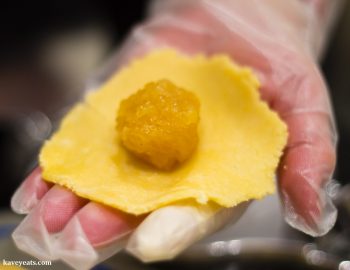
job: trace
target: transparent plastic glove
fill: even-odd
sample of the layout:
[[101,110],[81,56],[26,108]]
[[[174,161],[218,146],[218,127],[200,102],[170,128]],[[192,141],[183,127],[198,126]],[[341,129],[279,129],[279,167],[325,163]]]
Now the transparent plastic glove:
[[186,1],[157,1],[153,7],[153,16],[148,23],[137,28],[134,32],[133,40],[126,44],[120,56],[123,61],[128,61],[133,55],[142,53],[155,47],[172,46],[183,52],[191,54],[201,51],[207,54],[222,53],[227,54],[240,64],[250,66],[258,75],[262,83],[261,96],[276,111],[287,124],[289,129],[289,139],[278,173],[278,183],[286,220],[292,226],[312,236],[319,236],[327,233],[335,223],[337,212],[330,199],[324,191],[325,184],[331,179],[335,164],[335,148],[337,139],[328,92],[317,64],[317,58],[324,49],[328,30],[335,16],[336,6],[340,6],[341,1],[312,1],[304,0],[282,1],[276,0],[256,1],[222,0]]
[[[289,127],[289,141],[278,173],[280,193],[287,221],[294,227],[315,236],[324,234],[333,226],[336,216],[336,210],[322,188],[331,177],[335,164],[335,147],[336,139],[331,108],[325,85],[315,62],[322,49],[326,35],[323,29],[328,29],[333,13],[328,11],[339,1],[275,0],[258,1],[222,0],[166,1],[156,1],[150,19],[135,29],[125,44],[98,76],[89,81],[88,90],[94,89],[102,83],[121,66],[155,48],[170,46],[188,54],[201,53],[211,54],[224,53],[240,64],[252,67],[262,81],[261,96],[282,117]],[[229,220],[237,218],[242,211],[241,207],[223,210],[177,206],[160,209],[146,217],[136,217],[124,214],[101,205],[78,198],[68,191],[54,186],[45,196],[38,189],[46,191],[49,187],[39,178],[37,170],[24,183],[13,197],[12,206],[15,211],[29,214],[14,232],[13,237],[19,248],[38,257],[49,259],[62,259],[77,269],[87,269],[119,251],[130,238],[126,249],[144,261],[150,261],[172,258],[193,242],[222,226]],[[140,226],[132,233],[141,221]]]
[[168,1],[155,1],[151,11],[152,16],[146,24],[142,24],[133,31],[132,35],[103,72],[92,81],[91,86],[98,85],[111,75],[111,71],[116,69],[136,56],[140,56],[155,48],[164,47],[173,47],[190,55],[200,52],[210,55],[216,53],[225,53],[238,63],[251,67],[257,74],[262,84],[261,96],[281,117],[288,124],[289,140],[279,167],[278,178],[279,189],[286,221],[293,227],[313,236],[322,236],[333,227],[338,213],[325,191],[325,184],[331,179],[335,166],[337,136],[328,91],[317,63],[326,45],[327,37],[343,1],[311,0],[293,0],[289,1],[271,0],[262,1],[258,0],[247,1],[231,0],[170,0]]

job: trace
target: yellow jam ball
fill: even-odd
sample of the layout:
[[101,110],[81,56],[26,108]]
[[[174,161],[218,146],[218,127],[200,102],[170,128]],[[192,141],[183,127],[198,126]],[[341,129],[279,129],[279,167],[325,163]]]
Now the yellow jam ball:
[[195,150],[198,143],[198,130],[200,104],[198,98],[191,92],[177,86],[168,80],[163,79],[158,81],[146,84],[142,89],[121,102],[117,117],[117,128],[121,142],[130,152],[143,160],[159,169],[165,170],[169,170],[189,159]]

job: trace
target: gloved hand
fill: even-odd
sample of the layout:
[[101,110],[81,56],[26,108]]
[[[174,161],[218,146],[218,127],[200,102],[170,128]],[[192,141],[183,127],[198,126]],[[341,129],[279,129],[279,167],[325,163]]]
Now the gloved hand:
[[[188,54],[203,53],[209,54],[224,53],[240,64],[249,66],[256,72],[262,83],[261,96],[272,108],[278,112],[289,128],[289,141],[278,171],[278,184],[286,220],[292,226],[313,236],[325,234],[334,224],[337,212],[324,190],[325,183],[331,178],[335,165],[335,153],[336,135],[331,108],[325,84],[315,62],[322,50],[335,7],[338,1],[294,0],[289,1],[271,0],[262,1],[216,0],[182,0],[164,1],[154,3],[150,20],[136,28],[119,52],[97,77],[89,82],[88,89],[96,88],[121,66],[155,48],[170,46]],[[149,261],[172,258],[192,243],[219,228],[229,221],[236,221],[249,203],[244,203],[232,209],[218,209],[207,206],[192,207],[180,205],[164,207],[146,216],[135,217],[78,197],[66,189],[42,181],[39,167],[25,180],[12,199],[12,207],[17,213],[28,214],[12,235],[19,248],[41,259],[52,260],[60,258],[77,269],[86,269],[114,254],[123,247],[143,261]]]

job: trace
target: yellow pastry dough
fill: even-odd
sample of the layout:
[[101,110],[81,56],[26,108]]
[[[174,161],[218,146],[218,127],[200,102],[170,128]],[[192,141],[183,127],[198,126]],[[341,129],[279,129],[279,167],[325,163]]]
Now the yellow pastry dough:
[[[259,82],[250,69],[237,66],[226,55],[219,55],[208,58],[203,56],[188,57],[171,50],[159,50],[149,54],[143,58],[135,61],[112,77],[102,88],[88,95],[83,103],[77,105],[64,119],[59,130],[43,147],[40,156],[40,164],[43,170],[43,177],[48,181],[66,186],[78,195],[132,214],[143,214],[167,205],[182,201],[205,204],[212,201],[223,207],[231,207],[248,200],[257,199],[274,192],[274,174],[287,139],[287,129],[276,113],[270,110],[265,102],[261,101],[258,92]],[[200,119],[198,130],[199,143],[193,156],[179,167],[171,171],[161,171],[145,164],[129,154],[119,142],[116,126],[116,114],[120,102],[150,82],[166,78],[175,84],[196,94],[201,104]]]

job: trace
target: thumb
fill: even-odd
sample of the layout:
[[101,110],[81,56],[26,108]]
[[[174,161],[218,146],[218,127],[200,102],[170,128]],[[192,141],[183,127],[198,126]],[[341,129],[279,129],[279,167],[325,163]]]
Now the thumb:
[[247,208],[250,203],[246,202],[235,207],[226,209],[213,205],[197,205],[199,206],[177,205],[164,207],[150,214],[134,232],[128,242],[126,250],[144,262],[148,262],[169,259],[173,258],[192,244],[197,241],[221,228],[229,222],[236,222]]

